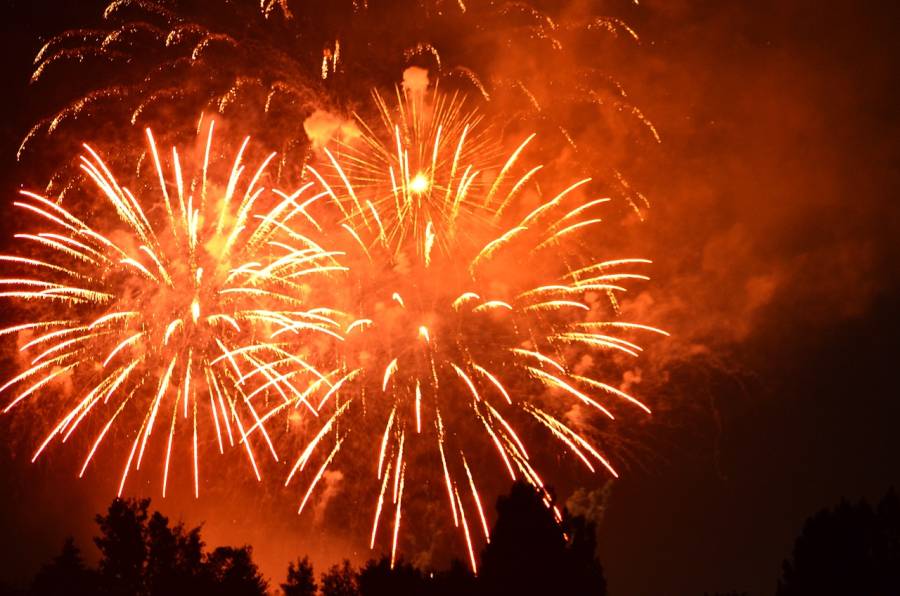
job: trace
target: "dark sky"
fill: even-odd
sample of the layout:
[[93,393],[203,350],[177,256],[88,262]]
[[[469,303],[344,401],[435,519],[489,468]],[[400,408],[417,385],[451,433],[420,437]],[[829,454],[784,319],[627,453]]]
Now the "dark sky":
[[[656,262],[653,308],[675,337],[654,356],[655,421],[643,456],[616,482],[603,517],[600,555],[614,595],[686,594],[732,590],[772,594],[781,564],[806,517],[845,498],[874,500],[900,481],[900,396],[895,372],[900,354],[900,116],[900,47],[894,3],[796,0],[748,2],[647,0],[628,13],[642,40],[618,73],[633,99],[658,127],[663,145],[633,162],[630,180],[654,202],[650,220],[635,240]],[[0,519],[7,541],[18,545],[0,565],[0,577],[17,580],[31,573],[70,532],[86,542],[93,513],[108,499],[95,496],[98,480],[58,481],[57,467],[75,468],[61,457],[50,465],[26,465],[7,421],[0,428],[10,449],[0,450]],[[83,2],[5,1],[3,118],[0,128],[0,189],[9,200],[22,177],[15,164],[15,149],[34,117],[27,81],[34,53],[49,32],[83,24]],[[264,534],[249,529],[242,535],[231,511],[206,502],[183,510],[190,521],[207,520],[208,538],[256,542]],[[323,562],[346,554],[333,542],[319,557]],[[270,556],[289,558],[287,547]]]

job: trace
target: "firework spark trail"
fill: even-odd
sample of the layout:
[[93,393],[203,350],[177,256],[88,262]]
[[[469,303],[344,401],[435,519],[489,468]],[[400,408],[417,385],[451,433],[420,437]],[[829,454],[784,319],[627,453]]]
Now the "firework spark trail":
[[[485,141],[467,149],[468,140],[479,139],[478,117],[462,108],[462,99],[435,91],[417,96],[398,90],[397,105],[388,105],[380,95],[374,95],[384,130],[380,133],[359,117],[362,134],[356,145],[344,140],[322,150],[322,163],[309,166],[310,175],[329,199],[306,212],[324,238],[314,242],[332,246],[348,269],[331,296],[347,314],[338,370],[354,376],[339,392],[352,395],[335,413],[348,421],[339,428],[329,422],[305,447],[294,470],[310,461],[326,435],[335,435],[329,446],[359,440],[372,446],[372,472],[377,481],[370,544],[374,549],[388,491],[395,509],[390,559],[396,558],[403,488],[435,474],[444,480],[453,524],[461,530],[473,569],[477,569],[470,521],[475,521],[489,541],[488,522],[476,486],[486,464],[470,467],[484,448],[493,449],[513,480],[521,478],[536,488],[558,521],[562,516],[536,468],[516,427],[525,420],[534,421],[592,473],[600,466],[614,476],[618,474],[592,438],[592,428],[559,416],[579,403],[612,421],[621,405],[651,412],[639,399],[589,374],[576,364],[583,354],[605,355],[608,365],[641,355],[636,335],[665,332],[643,324],[615,320],[614,296],[628,290],[625,285],[649,279],[631,269],[650,263],[642,259],[599,260],[583,235],[600,223],[599,211],[609,200],[586,197],[591,180],[581,180],[546,198],[532,184],[541,167],[520,163],[535,135],[528,136],[504,161]],[[435,468],[410,465],[413,453],[436,451]],[[470,515],[466,513],[462,493],[471,492]],[[514,264],[519,262],[533,263],[526,271]],[[324,461],[332,464],[334,450]],[[325,467],[312,478],[313,486]]]
[[[4,413],[30,399],[49,400],[51,393],[61,394],[62,416],[34,453],[35,460],[56,437],[65,443],[84,419],[106,418],[79,471],[81,477],[114,423],[131,434],[131,449],[118,486],[121,495],[129,472],[142,467],[153,430],[167,430],[162,475],[163,496],[168,489],[176,435],[188,436],[194,493],[199,495],[203,420],[213,419],[217,448],[223,451],[223,425],[230,445],[235,445],[234,426],[258,479],[259,472],[249,433],[256,433],[277,460],[277,454],[259,415],[270,399],[291,403],[303,396],[290,380],[304,376],[328,380],[297,354],[297,345],[313,335],[334,339],[336,323],[317,309],[304,309],[303,286],[311,275],[326,274],[335,268],[333,255],[293,238],[285,245],[283,224],[297,213],[299,196],[276,198],[261,185],[272,154],[255,170],[242,161],[248,138],[223,176],[218,163],[209,162],[215,123],[207,122],[198,179],[185,176],[187,162],[174,148],[168,161],[159,149],[149,128],[146,132],[162,209],[148,209],[127,186],[122,186],[95,150],[85,144],[81,162],[90,208],[77,210],[27,190],[15,204],[43,225],[45,231],[14,235],[32,247],[27,256],[3,255],[0,260],[9,273],[0,280],[0,297],[12,300],[19,313],[33,318],[0,330],[0,335],[18,336],[25,370],[8,381],[0,390],[13,392]],[[71,393],[59,383],[71,383]]]

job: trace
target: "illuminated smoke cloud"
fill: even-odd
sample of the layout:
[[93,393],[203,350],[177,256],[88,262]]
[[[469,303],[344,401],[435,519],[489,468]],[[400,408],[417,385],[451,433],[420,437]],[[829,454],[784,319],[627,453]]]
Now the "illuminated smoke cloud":
[[334,140],[349,141],[358,137],[360,133],[354,122],[346,120],[332,113],[320,109],[315,111],[303,121],[303,127],[313,149],[320,150]]
[[424,93],[428,89],[429,83],[429,75],[428,70],[418,67],[409,67],[403,71],[402,87],[406,92],[416,94]]

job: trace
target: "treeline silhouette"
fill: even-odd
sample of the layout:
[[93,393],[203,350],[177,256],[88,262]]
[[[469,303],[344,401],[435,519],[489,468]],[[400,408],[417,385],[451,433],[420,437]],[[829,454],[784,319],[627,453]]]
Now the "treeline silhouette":
[[[251,546],[206,548],[198,527],[187,529],[181,523],[173,525],[158,511],[150,513],[150,500],[114,500],[105,514],[96,517],[100,534],[93,539],[101,555],[97,568],[88,567],[71,537],[66,540],[60,553],[40,570],[26,592],[0,588],[0,595],[69,596],[153,596],[164,595],[261,596],[279,590],[286,596],[366,596],[550,594],[606,596],[607,590],[603,570],[596,557],[596,528],[583,517],[564,514],[559,526],[535,490],[521,482],[497,502],[497,517],[489,543],[480,554],[478,575],[457,559],[445,570],[422,570],[401,559],[392,567],[388,558],[369,561],[356,569],[347,559],[317,575],[307,556],[289,564],[286,579],[276,587],[268,584],[253,561]],[[806,522],[778,581],[776,596],[900,596],[900,500],[893,488],[877,505],[840,503],[837,507],[817,513]]]
[[854,504],[844,501],[832,510],[823,510],[807,520],[795,544],[790,559],[784,561],[782,575],[777,588],[776,596],[837,595],[883,596],[900,596],[900,498],[892,488],[874,508],[865,501]]
[[267,594],[267,584],[253,561],[251,547],[222,547],[207,551],[200,535],[200,527],[186,529],[182,524],[170,525],[169,520],[159,512],[149,513],[150,499],[130,500],[115,499],[105,514],[96,516],[100,534],[93,539],[101,555],[97,569],[87,568],[72,538],[66,540],[60,554],[42,568],[34,578],[28,594],[62,596],[107,595],[111,596],[204,594],[227,596]]
[[[900,596],[900,499],[892,487],[874,508],[864,500],[852,505],[844,499],[836,508],[823,510],[807,519],[794,545],[791,555],[782,565],[782,572],[775,591],[775,596]],[[707,593],[703,596],[749,596],[746,592]]]
[[594,525],[580,516],[571,516],[564,512],[562,524],[558,525],[535,491],[525,484],[517,483],[508,496],[499,498],[497,505],[498,517],[491,534],[490,542],[481,553],[479,573],[475,575],[460,561],[455,561],[449,569],[436,572],[422,571],[405,562],[399,562],[392,570],[389,559],[370,560],[356,572],[347,560],[328,569],[316,583],[311,565],[305,557],[289,565],[287,581],[280,585],[286,596],[312,596],[318,593],[328,596],[436,595],[441,596],[483,594],[552,594],[606,596],[606,584],[602,568],[596,557],[596,531]]
[[[497,502],[498,515],[490,542],[482,552],[477,577],[458,559],[446,570],[422,570],[401,559],[392,567],[388,558],[369,561],[357,569],[348,560],[325,571],[318,577],[306,556],[290,564],[280,590],[287,596],[334,596],[504,594],[555,594],[603,596],[607,593],[604,575],[596,556],[596,528],[582,517],[564,513],[562,524],[558,526],[539,496],[530,486],[520,483]],[[66,540],[60,553],[40,570],[27,591],[18,593],[39,596],[80,596],[84,595],[121,596],[178,596],[182,595],[261,596],[270,593],[270,587],[253,561],[251,546],[206,548],[198,527],[187,528],[181,523],[173,525],[159,511],[150,512],[150,500],[115,499],[105,514],[95,517],[100,534],[93,539],[101,555],[96,569],[87,566],[72,538]]]

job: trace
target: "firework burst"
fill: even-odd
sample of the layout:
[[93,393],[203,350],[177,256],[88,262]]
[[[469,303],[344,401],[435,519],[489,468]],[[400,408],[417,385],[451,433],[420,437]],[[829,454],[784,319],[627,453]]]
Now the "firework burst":
[[[18,335],[25,370],[4,384],[1,390],[13,394],[4,412],[36,399],[46,404],[54,393],[62,395],[62,414],[35,452],[35,459],[55,440],[65,443],[86,419],[100,421],[79,474],[83,474],[112,427],[130,438],[119,490],[121,494],[130,470],[141,468],[151,451],[162,455],[162,489],[165,496],[176,435],[190,443],[195,495],[199,492],[201,454],[209,449],[240,446],[259,479],[256,450],[261,447],[278,456],[265,429],[257,424],[270,399],[296,400],[300,392],[294,383],[320,374],[302,357],[302,337],[334,335],[328,315],[303,307],[306,282],[315,275],[333,268],[332,257],[318,247],[292,239],[286,245],[280,216],[290,216],[298,196],[278,198],[264,187],[270,155],[254,170],[242,161],[250,139],[245,139],[232,163],[218,158],[213,143],[214,122],[208,121],[198,141],[196,155],[161,154],[148,128],[146,155],[158,194],[149,202],[119,183],[97,152],[85,144],[81,164],[90,207],[78,210],[28,191],[14,204],[45,227],[15,236],[31,250],[0,257],[7,271],[1,296],[14,302],[26,320],[0,331],[0,335]],[[150,447],[153,433],[166,437],[164,450]],[[152,184],[137,182],[149,194]]]
[[[350,132],[322,149],[326,161],[322,169],[310,163],[307,171],[330,192],[342,212],[346,226],[377,234],[379,243],[397,257],[410,243],[420,247],[429,263],[433,249],[448,251],[470,225],[479,225],[493,216],[496,205],[482,202],[483,175],[497,164],[502,152],[476,109],[467,109],[463,95],[439,93],[436,85],[430,89],[395,88],[395,101],[388,101],[377,92],[372,94],[379,116],[379,126],[371,127],[366,119],[355,113]],[[427,85],[427,72],[420,69],[407,69],[425,80],[419,84]],[[357,195],[356,188],[363,192],[364,198]]]
[[[320,479],[348,444],[357,439],[370,454],[363,469],[370,473],[374,498],[370,546],[384,539],[396,559],[405,492],[440,477],[454,525],[461,529],[474,570],[477,532],[489,541],[487,518],[478,485],[494,473],[483,461],[484,447],[494,450],[499,466],[513,479],[522,479],[534,486],[559,516],[520,429],[526,422],[536,423],[589,470],[617,473],[592,436],[589,412],[610,421],[621,404],[650,413],[649,407],[601,376],[615,374],[619,359],[639,356],[638,336],[662,330],[618,319],[617,298],[631,284],[649,279],[637,270],[650,262],[642,259],[597,259],[596,242],[584,242],[588,231],[595,230],[607,198],[588,198],[589,179],[576,181],[555,194],[545,196],[535,182],[541,167],[521,165],[532,135],[521,142],[505,161],[483,150],[477,115],[461,108],[461,99],[436,92],[415,97],[400,91],[395,106],[376,96],[385,130],[377,131],[360,119],[361,136],[322,150],[324,164],[308,168],[331,200],[304,214],[338,250],[347,269],[329,295],[348,314],[343,323],[344,340],[337,351],[341,365],[328,374],[333,383],[317,392],[315,407],[323,424],[294,463],[286,483],[301,475],[308,481],[299,509],[302,513]],[[391,535],[378,534],[386,518],[393,518]],[[601,360],[585,365],[585,355]],[[271,412],[292,406],[286,402]]]

